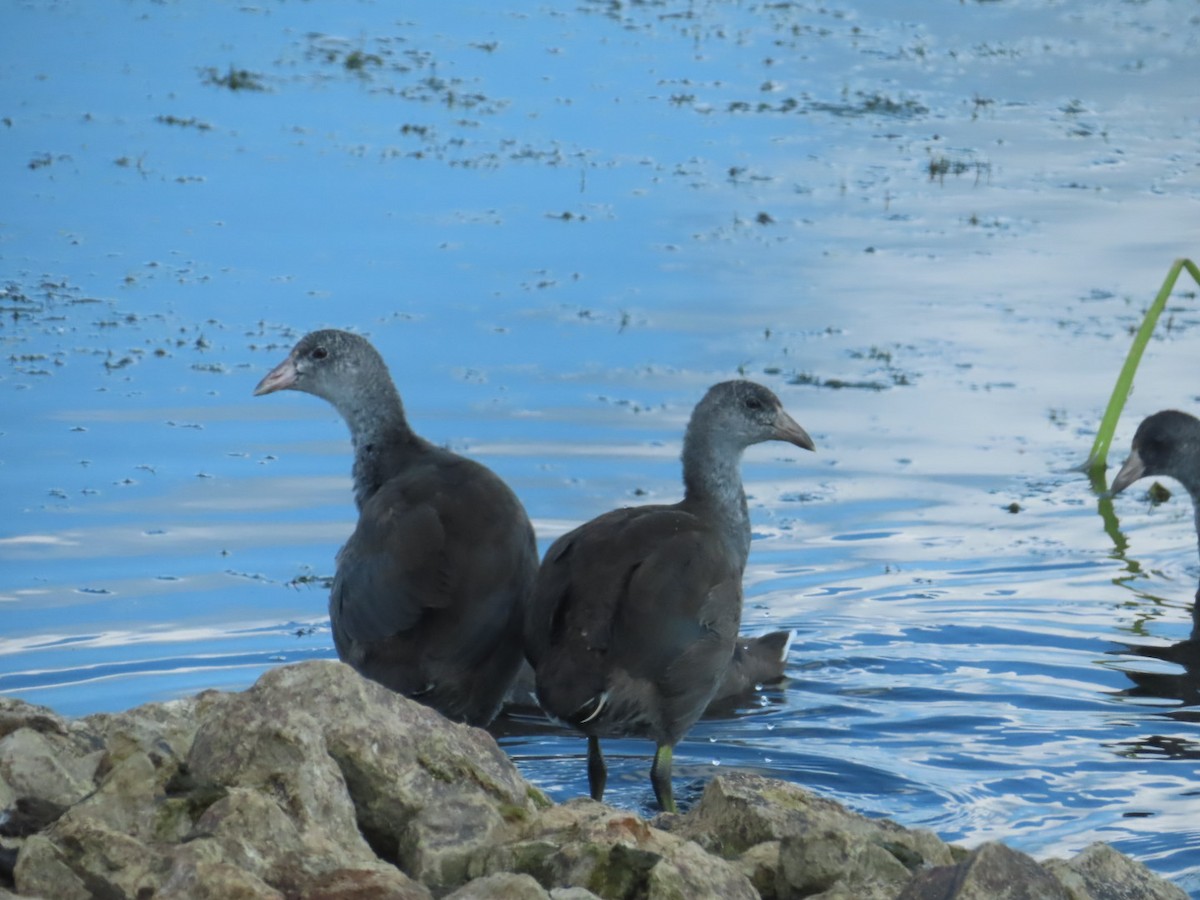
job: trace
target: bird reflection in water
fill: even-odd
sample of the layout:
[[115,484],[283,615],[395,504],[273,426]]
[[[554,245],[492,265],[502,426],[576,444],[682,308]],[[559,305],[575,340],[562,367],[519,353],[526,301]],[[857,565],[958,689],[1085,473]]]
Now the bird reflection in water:
[[[1186,489],[1192,501],[1200,539],[1200,420],[1186,413],[1167,409],[1146,418],[1138,427],[1128,456],[1107,491],[1098,483],[1099,511],[1115,547],[1114,556],[1125,562],[1127,572],[1113,581],[1122,586],[1143,574],[1139,564],[1125,555],[1129,543],[1122,532],[1113,507],[1113,497],[1141,478],[1160,475],[1175,479]],[[1121,668],[1134,685],[1120,692],[1121,697],[1168,702],[1171,707],[1158,709],[1158,714],[1177,722],[1200,723],[1200,589],[1192,606],[1192,629],[1188,639],[1164,645],[1122,643],[1114,653],[1168,664],[1152,670]],[[1200,743],[1173,736],[1156,735],[1120,743],[1120,754],[1150,758],[1200,760]],[[1172,494],[1155,481],[1149,494],[1153,502],[1164,502]]]

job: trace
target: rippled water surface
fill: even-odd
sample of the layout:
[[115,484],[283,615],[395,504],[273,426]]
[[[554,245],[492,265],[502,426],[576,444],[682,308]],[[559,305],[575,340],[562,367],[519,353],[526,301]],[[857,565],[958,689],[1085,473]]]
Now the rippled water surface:
[[[329,325],[367,332],[390,362],[416,428],[493,466],[525,500],[543,542],[614,505],[679,498],[678,443],[690,409],[709,383],[742,374],[770,384],[819,444],[815,455],[778,444],[752,448],[743,464],[754,526],[743,630],[794,629],[787,681],[696,727],[675,753],[677,792],[689,801],[714,772],[734,767],[791,779],[854,806],[970,844],[996,837],[1045,857],[1107,840],[1200,895],[1200,652],[1190,638],[1190,604],[1200,570],[1187,495],[1152,506],[1142,483],[1112,504],[1099,501],[1079,471],[1131,337],[1173,258],[1200,254],[1200,6],[1166,0],[1067,2],[837,3],[587,2],[571,4],[62,2],[10,2],[0,14],[0,493],[0,691],[74,715],[250,683],[270,665],[332,655],[323,582],[353,522],[347,432],[330,407],[306,395],[250,397],[254,384],[305,330]],[[1196,409],[1197,297],[1183,281],[1138,374],[1112,453],[1122,456],[1139,418],[1164,406]],[[529,778],[559,799],[586,791],[582,739],[529,717],[503,723],[503,743]],[[610,800],[649,811],[648,744],[610,741]]]

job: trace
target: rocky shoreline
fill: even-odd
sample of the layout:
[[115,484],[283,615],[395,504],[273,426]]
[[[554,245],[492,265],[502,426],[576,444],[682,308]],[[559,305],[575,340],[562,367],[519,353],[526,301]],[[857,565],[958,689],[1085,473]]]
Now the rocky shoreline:
[[90,898],[294,898],[300,900],[449,897],[578,900],[585,898],[821,898],[825,900],[1117,900],[1188,900],[1184,891],[1104,844],[1094,844],[1068,860],[1038,861],[997,842],[967,850],[946,844],[931,832],[864,817],[787,782],[740,774],[716,776],[689,812],[650,820],[584,798],[556,805],[526,781],[487,732],[463,726],[362,678],[340,662],[313,661],[271,669],[244,693],[208,691],[191,698],[72,720],[21,701],[0,697],[0,861],[0,894],[78,900]]

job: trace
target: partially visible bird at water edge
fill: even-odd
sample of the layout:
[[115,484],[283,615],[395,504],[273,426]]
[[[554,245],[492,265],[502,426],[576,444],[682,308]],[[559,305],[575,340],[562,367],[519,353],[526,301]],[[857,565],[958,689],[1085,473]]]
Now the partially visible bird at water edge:
[[[1118,494],[1143,477],[1164,475],[1173,478],[1183,486],[1191,498],[1198,539],[1200,539],[1200,420],[1188,413],[1176,410],[1162,410],[1147,417],[1139,424],[1132,441],[1130,453],[1120,468],[1111,485],[1111,494]],[[1198,590],[1193,604],[1193,637],[1200,641],[1200,590]]]

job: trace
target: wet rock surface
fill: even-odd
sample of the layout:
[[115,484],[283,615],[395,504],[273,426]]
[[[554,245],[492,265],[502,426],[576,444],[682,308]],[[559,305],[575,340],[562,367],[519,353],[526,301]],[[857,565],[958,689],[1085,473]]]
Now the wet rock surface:
[[864,817],[790,783],[739,773],[714,778],[691,811],[650,820],[583,798],[555,805],[525,780],[487,732],[458,724],[364,679],[340,663],[317,661],[272,669],[245,693],[206,692],[188,699],[70,720],[20,700],[0,699],[0,879],[13,895],[61,898],[458,898],[756,898],[800,897],[922,900],[1043,897],[1082,900],[1186,898],[1184,892],[1106,845],[1095,844],[1070,859],[1044,862],[995,842],[968,851],[945,843],[931,832]]

